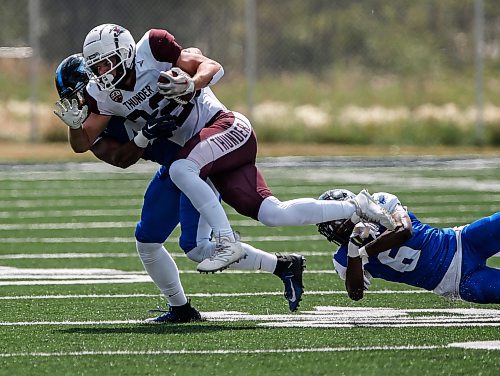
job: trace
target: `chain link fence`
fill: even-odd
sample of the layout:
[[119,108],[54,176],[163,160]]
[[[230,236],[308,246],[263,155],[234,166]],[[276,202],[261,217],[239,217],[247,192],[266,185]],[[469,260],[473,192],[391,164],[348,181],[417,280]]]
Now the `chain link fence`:
[[[83,0],[2,0],[0,9],[0,113],[6,124],[0,138],[46,139],[46,130],[60,125],[51,113],[56,94],[52,84],[55,67],[66,56],[80,51],[85,36],[92,27],[104,23],[116,23],[128,28],[137,40],[150,28],[165,28],[171,32],[183,47],[197,46],[207,55],[222,63],[226,72],[219,94],[225,103],[248,114],[257,126],[288,123],[298,127],[317,127],[365,122],[372,124],[399,121],[414,121],[419,115],[459,124],[466,119],[468,124],[481,122],[500,123],[495,94],[499,91],[495,75],[500,71],[500,9],[494,0],[437,0],[410,1],[370,0],[362,1],[340,0],[213,0],[204,2],[192,0],[123,0],[117,1]],[[484,114],[479,119],[477,109],[483,106],[482,97],[487,105]],[[446,80],[452,85],[427,86]],[[273,135],[264,130],[263,136],[272,139]],[[36,112],[28,104],[37,102]],[[482,87],[483,68],[486,86]]]

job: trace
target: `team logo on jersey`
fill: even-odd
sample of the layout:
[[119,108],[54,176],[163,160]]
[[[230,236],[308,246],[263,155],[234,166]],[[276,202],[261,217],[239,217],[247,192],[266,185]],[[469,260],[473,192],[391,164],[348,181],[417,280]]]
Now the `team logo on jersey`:
[[123,100],[123,95],[120,90],[116,89],[110,93],[110,98],[114,101],[118,103],[121,103]]

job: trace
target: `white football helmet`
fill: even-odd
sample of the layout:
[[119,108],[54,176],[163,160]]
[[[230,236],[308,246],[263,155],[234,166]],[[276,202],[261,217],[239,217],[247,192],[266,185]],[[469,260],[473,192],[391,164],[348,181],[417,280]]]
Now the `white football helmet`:
[[[112,90],[127,74],[127,70],[130,70],[134,65],[136,44],[130,32],[126,29],[118,25],[112,24],[103,24],[92,29],[87,35],[84,41],[83,48],[83,56],[85,60],[85,66],[87,73],[91,79],[95,80],[102,90]],[[110,70],[100,75],[98,71],[98,66],[103,63],[110,66]],[[114,69],[116,73],[113,76],[112,72]]]

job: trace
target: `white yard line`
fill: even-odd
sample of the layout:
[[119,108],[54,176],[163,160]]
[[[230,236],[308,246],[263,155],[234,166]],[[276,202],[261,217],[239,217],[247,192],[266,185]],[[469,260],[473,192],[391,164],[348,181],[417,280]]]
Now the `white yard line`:
[[[0,260],[15,259],[64,259],[109,258],[134,258],[138,257],[137,252],[99,253],[91,253],[65,252],[63,253],[28,253],[8,254],[0,255]],[[301,251],[295,250],[290,250],[289,253],[299,253],[304,256],[331,256],[332,252]],[[185,253],[169,252],[172,257],[185,257]]]
[[403,350],[407,351],[412,350],[430,350],[444,348],[449,346],[438,346],[434,345],[426,346],[410,346],[382,346],[360,347],[336,347],[314,348],[296,348],[274,349],[233,349],[227,350],[221,349],[199,350],[127,350],[101,351],[86,351],[64,352],[33,352],[11,353],[0,353],[0,357],[6,358],[15,357],[65,357],[88,356],[94,356],[101,355],[105,356],[118,355],[132,356],[163,355],[215,355],[254,354],[298,353],[323,353],[344,352],[367,351],[390,351]]
[[[107,221],[105,222],[82,222],[60,223],[27,223],[5,224],[0,224],[0,230],[43,230],[66,229],[87,229],[110,228],[122,228],[127,227],[134,228],[138,221]],[[233,226],[248,227],[262,227],[264,226],[253,220],[235,220],[230,222]],[[138,211],[136,211],[135,215],[138,215]]]
[[[38,237],[20,238],[12,237],[2,238],[2,243],[127,243],[131,242],[135,243],[133,236],[125,237],[118,236],[116,237],[87,237],[83,238],[79,237],[68,237],[64,238],[56,237]],[[318,234],[319,235],[308,235],[286,236],[244,236],[243,241],[267,241],[265,242],[274,241],[278,242],[285,241],[314,241],[325,240],[323,236]],[[172,243],[177,243],[178,239],[167,239],[167,242]]]
[[[102,298],[106,299],[115,298],[162,298],[162,294],[79,294],[75,295],[36,295],[14,296],[4,296],[0,297],[0,300],[23,300],[46,299],[83,299],[87,298],[94,299]],[[277,291],[273,292],[236,293],[195,293],[187,294],[191,297],[202,298],[227,297],[241,297],[264,296],[280,296],[284,293],[281,291]],[[386,294],[430,294],[430,291],[422,290],[376,290],[372,291],[366,291],[365,294],[383,295]],[[328,291],[306,291],[304,295],[311,296],[344,295],[347,293],[342,290],[330,290]]]
[[[350,328],[369,327],[384,328],[389,327],[396,328],[419,327],[500,327],[500,310],[490,309],[457,308],[451,309],[413,309],[409,310],[393,308],[373,307],[356,307],[352,308],[339,306],[329,306],[327,307],[317,307],[312,311],[303,311],[293,314],[252,314],[235,311],[224,311],[202,312],[202,316],[209,322],[233,322],[246,321],[255,322],[255,325],[273,328],[290,328],[294,327],[307,328]],[[0,326],[16,327],[21,326],[45,326],[110,325],[144,324],[143,320],[130,320],[123,320],[41,321],[0,322]]]

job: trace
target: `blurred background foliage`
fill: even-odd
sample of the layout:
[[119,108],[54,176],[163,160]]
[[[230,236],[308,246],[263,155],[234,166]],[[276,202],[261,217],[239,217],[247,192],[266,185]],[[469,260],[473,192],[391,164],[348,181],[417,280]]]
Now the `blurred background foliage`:
[[[52,103],[57,99],[53,84],[53,71],[62,58],[80,51],[85,35],[93,26],[103,23],[118,23],[129,29],[137,40],[150,28],[167,28],[183,47],[196,46],[225,66],[226,76],[213,90],[227,106],[250,116],[261,140],[276,141],[370,144],[439,144],[450,145],[473,144],[475,140],[475,77],[474,0],[362,0],[292,0],[256,1],[256,82],[249,83],[246,76],[247,48],[248,0],[175,1],[171,0],[123,0],[114,2],[93,0],[40,0],[40,66],[39,87],[41,135],[44,140],[66,140],[65,129],[51,113]],[[500,8],[495,0],[484,0],[484,72],[485,126],[484,143],[500,146]],[[6,123],[27,128],[27,113],[17,109],[16,104],[23,103],[30,97],[29,59],[0,59],[0,111]],[[29,0],[2,0],[0,7],[0,46],[28,46],[30,22],[27,13]],[[249,108],[248,95],[249,85],[255,88],[253,108]],[[17,138],[20,132],[0,133],[0,138]]]

